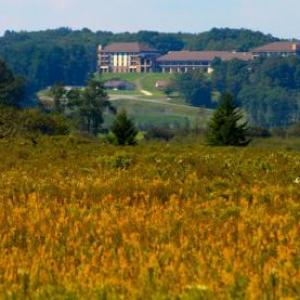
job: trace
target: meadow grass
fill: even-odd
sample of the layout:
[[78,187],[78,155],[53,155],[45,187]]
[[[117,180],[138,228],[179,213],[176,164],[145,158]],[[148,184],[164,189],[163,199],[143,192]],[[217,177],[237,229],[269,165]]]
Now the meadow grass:
[[[196,125],[200,128],[205,128],[208,121],[211,115],[211,110],[203,108],[194,107],[186,105],[181,105],[165,102],[140,101],[131,99],[124,99],[122,100],[118,100],[112,101],[113,105],[117,108],[118,111],[125,109],[139,127],[172,127],[176,126],[182,128],[188,125],[191,128],[195,128]],[[111,115],[106,115],[106,123],[110,124],[113,118]]]
[[67,138],[39,138],[37,145],[32,145],[27,139],[0,140],[0,238],[0,299],[7,299],[247,299],[298,299],[300,292],[300,224],[300,153],[291,149],[272,148],[257,146],[246,148],[213,148],[202,145],[198,140],[185,143],[176,141],[168,143],[155,142],[143,143],[136,147],[118,147],[104,144],[96,140],[71,137]]

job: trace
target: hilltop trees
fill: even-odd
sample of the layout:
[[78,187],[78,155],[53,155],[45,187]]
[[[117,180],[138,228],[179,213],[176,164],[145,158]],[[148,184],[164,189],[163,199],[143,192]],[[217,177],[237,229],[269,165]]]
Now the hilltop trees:
[[230,94],[226,93],[222,95],[219,107],[217,109],[214,113],[212,118],[209,124],[208,130],[207,139],[208,144],[216,146],[247,146],[250,141],[247,137],[247,123],[242,122],[242,115],[233,102],[233,98]]
[[87,29],[79,30],[72,30],[68,28],[60,28],[55,30],[49,30],[34,32],[19,32],[7,31],[3,37],[0,37],[0,57],[6,60],[12,68],[14,72],[20,74],[26,78],[26,91],[32,95],[37,91],[53,85],[58,82],[63,82],[67,85],[83,85],[91,74],[96,71],[96,49],[98,44],[105,45],[112,42],[137,41],[143,42],[155,47],[163,53],[172,50],[180,50],[183,48],[195,50],[222,50],[226,49],[235,50],[245,50],[276,40],[271,36],[249,30],[223,29],[216,29],[200,34],[174,33],[163,33],[148,31],[143,31],[136,33],[120,33],[116,34],[102,31],[94,32]]
[[266,44],[272,42],[279,40],[270,35],[266,35],[258,31],[253,31],[246,29],[217,28],[214,28],[209,31],[201,33],[195,36],[189,41],[188,46],[191,50],[226,50],[247,51],[260,45]]

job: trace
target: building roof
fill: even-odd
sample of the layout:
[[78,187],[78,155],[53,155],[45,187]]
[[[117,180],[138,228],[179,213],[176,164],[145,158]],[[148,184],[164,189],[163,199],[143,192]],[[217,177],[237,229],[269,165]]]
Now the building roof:
[[290,52],[292,53],[300,50],[300,42],[289,42],[283,41],[285,42],[276,42],[265,45],[251,50],[255,53],[264,52]]
[[134,89],[134,84],[131,83],[127,81],[121,80],[110,80],[106,82],[105,81],[104,86],[105,88],[112,89],[116,88],[117,89]]
[[238,52],[220,51],[177,51],[175,52],[170,52],[167,54],[158,58],[159,63],[160,62],[167,61],[212,61],[217,58],[219,58],[222,60],[226,61],[234,59],[244,60],[247,61],[252,59],[253,57],[251,53]]
[[105,47],[104,47],[103,51],[108,52],[135,52],[133,53],[142,52],[159,52],[159,51],[145,44],[136,42],[126,42],[122,43],[114,43],[110,44]]

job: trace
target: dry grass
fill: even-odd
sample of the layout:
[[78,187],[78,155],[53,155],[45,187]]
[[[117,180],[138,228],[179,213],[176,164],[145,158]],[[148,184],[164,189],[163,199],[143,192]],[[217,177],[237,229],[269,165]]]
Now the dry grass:
[[120,148],[72,138],[65,140],[58,138],[41,140],[36,147],[20,141],[0,141],[1,162],[0,167],[0,298],[7,299],[231,299],[296,299],[300,293],[300,241],[299,237],[300,203],[300,189],[296,179],[300,174],[300,154],[294,151],[261,149],[209,148],[194,143],[185,145],[177,143],[168,144],[152,143],[141,145],[135,148]]

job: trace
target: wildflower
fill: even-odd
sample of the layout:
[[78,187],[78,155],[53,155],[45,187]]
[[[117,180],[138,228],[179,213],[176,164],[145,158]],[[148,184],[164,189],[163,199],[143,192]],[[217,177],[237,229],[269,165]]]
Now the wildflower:
[[294,181],[295,184],[300,184],[300,177],[297,177]]

